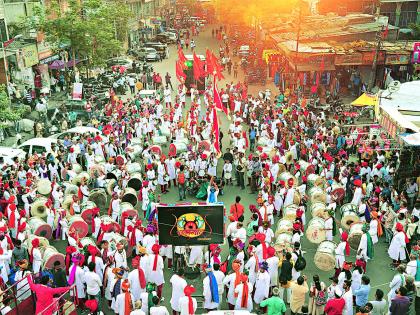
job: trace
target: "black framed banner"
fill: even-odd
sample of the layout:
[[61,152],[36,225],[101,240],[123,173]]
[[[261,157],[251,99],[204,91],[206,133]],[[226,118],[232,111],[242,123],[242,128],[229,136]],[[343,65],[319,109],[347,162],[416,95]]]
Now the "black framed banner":
[[220,244],[224,243],[224,207],[223,203],[217,203],[215,204],[185,204],[163,205],[161,204],[157,206],[159,235],[159,245],[173,245],[178,246],[197,245]]

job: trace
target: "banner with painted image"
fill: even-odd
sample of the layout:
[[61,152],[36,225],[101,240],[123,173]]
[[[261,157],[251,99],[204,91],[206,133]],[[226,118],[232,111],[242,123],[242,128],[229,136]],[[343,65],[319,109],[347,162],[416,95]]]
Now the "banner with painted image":
[[73,84],[73,88],[72,99],[75,100],[82,100],[83,90],[83,83],[75,83]]

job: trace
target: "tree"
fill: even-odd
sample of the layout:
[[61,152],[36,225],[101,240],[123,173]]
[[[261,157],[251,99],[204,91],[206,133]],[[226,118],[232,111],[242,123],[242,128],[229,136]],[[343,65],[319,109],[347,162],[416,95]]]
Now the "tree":
[[412,31],[411,35],[411,39],[420,39],[420,24],[411,23],[410,22],[409,27]]
[[8,126],[8,122],[13,122],[19,120],[26,109],[25,107],[15,108],[12,109],[10,106],[10,101],[6,91],[6,86],[4,85],[0,85],[0,129],[2,129]]
[[124,43],[127,38],[128,28],[128,20],[131,14],[124,0],[107,1],[109,0],[68,0],[68,7],[64,11],[60,4],[60,0],[52,0],[49,8],[45,11],[42,9],[36,11],[36,17],[32,22],[32,26],[46,34],[46,40],[56,47],[60,47],[64,44],[70,46],[73,60],[77,59],[88,59],[91,66],[99,66],[104,64],[106,59],[114,55],[118,55],[123,49]]

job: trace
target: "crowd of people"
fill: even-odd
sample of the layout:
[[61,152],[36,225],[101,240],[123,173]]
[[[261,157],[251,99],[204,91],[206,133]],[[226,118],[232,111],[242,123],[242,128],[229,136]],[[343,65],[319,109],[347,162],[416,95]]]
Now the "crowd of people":
[[[36,312],[48,309],[42,314],[53,314],[61,300],[54,300],[54,295],[70,291],[79,307],[95,315],[110,311],[120,315],[137,314],[190,314],[210,312],[224,309],[273,314],[329,314],[388,314],[397,315],[419,313],[420,297],[416,295],[415,281],[420,281],[420,260],[418,187],[415,180],[409,180],[402,191],[396,189],[393,180],[399,161],[398,151],[386,150],[387,140],[360,130],[343,128],[341,119],[307,110],[303,96],[289,89],[275,96],[268,93],[249,95],[245,84],[231,82],[221,89],[220,98],[229,118],[229,126],[220,131],[215,126],[213,86],[208,84],[202,97],[193,86],[188,92],[184,84],[178,86],[174,97],[168,84],[160,95],[133,95],[124,101],[111,92],[109,101],[101,115],[94,115],[87,125],[98,128],[97,134],[82,134],[72,139],[67,137],[45,153],[28,155],[25,160],[16,159],[11,166],[1,161],[0,269],[2,296],[2,313],[6,315],[14,296],[6,288],[17,281],[18,300],[22,301],[34,292],[37,300]],[[158,219],[157,205],[170,189],[178,189],[180,201],[201,199],[214,204],[231,186],[236,186],[237,196],[227,208],[225,232],[229,250],[223,252],[223,244],[184,246],[159,245]],[[334,261],[329,280],[305,272],[306,262],[315,257],[301,248],[305,238],[319,244],[306,231],[312,227],[310,217],[318,222],[321,241],[340,240],[330,253]],[[369,274],[377,242],[389,243],[387,254],[395,275],[389,284],[373,289]],[[52,230],[51,241],[67,241],[64,260],[58,260],[47,271],[45,238],[34,234],[37,226],[31,225],[32,218],[40,216]],[[352,220],[359,227],[356,245],[349,243],[354,231],[343,223],[341,206],[349,207]],[[199,293],[186,276],[191,269],[201,269],[203,288]],[[163,305],[163,286],[171,287],[170,309]],[[75,216],[89,223],[87,231],[73,225]],[[243,204],[241,193],[252,194],[255,200],[252,204]],[[310,210],[315,201],[322,205],[316,214]],[[319,199],[315,200],[310,190],[318,187]],[[350,255],[350,244],[356,254]],[[218,111],[219,118],[227,114]]]

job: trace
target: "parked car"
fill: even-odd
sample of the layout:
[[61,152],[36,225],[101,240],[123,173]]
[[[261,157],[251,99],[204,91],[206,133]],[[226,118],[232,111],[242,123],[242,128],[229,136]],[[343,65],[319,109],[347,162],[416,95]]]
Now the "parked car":
[[167,57],[167,49],[168,49],[166,44],[159,42],[146,42],[144,45],[144,47],[154,48],[159,54],[162,60],[163,59]]
[[8,166],[13,165],[15,161],[13,161],[16,157],[21,161],[25,159],[26,153],[24,150],[20,149],[16,149],[8,147],[0,147],[0,158],[2,158],[4,163]]
[[250,46],[248,45],[244,45],[240,46],[240,47],[238,51],[238,55],[241,56],[248,56],[250,51]]
[[122,57],[118,57],[116,58],[108,59],[106,63],[108,67],[117,66],[122,66],[126,68],[127,69],[131,69],[132,67],[132,60],[128,59],[130,58]]
[[40,154],[45,153],[49,153],[51,152],[51,148],[53,144],[56,145],[58,144],[58,140],[53,138],[33,138],[23,142],[20,146],[19,144],[18,149],[20,149],[31,155],[35,153]]
[[141,60],[150,61],[160,61],[161,59],[160,55],[159,54],[156,49],[149,47],[144,47],[139,49],[139,57],[137,57]]
[[167,32],[163,32],[156,35],[156,40],[163,43],[176,43],[177,39],[177,35],[174,33]]

